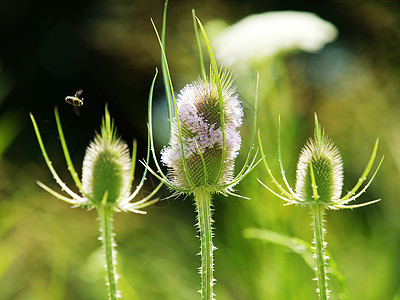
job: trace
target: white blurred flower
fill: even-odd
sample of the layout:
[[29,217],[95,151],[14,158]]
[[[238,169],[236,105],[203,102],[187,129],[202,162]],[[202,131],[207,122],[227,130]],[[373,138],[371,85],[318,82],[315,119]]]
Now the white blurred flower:
[[313,52],[317,51],[336,38],[338,33],[336,27],[330,23],[309,12],[284,11],[280,12],[268,12],[249,16],[224,30],[214,41],[214,48],[218,60],[231,65],[256,61],[270,57],[283,52],[288,52],[298,50]]

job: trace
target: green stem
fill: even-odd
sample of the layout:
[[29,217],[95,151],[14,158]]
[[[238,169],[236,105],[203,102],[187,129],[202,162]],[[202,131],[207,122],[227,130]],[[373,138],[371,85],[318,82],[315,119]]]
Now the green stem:
[[100,225],[101,239],[103,244],[103,248],[106,261],[105,267],[106,269],[106,279],[108,290],[108,300],[114,300],[120,298],[119,292],[117,286],[116,258],[116,253],[114,249],[115,244],[114,239],[114,235],[112,231],[113,214],[112,207],[106,205],[98,208],[98,211],[100,219]]
[[327,274],[326,269],[327,265],[325,253],[324,228],[323,229],[325,207],[322,205],[316,204],[312,206],[314,233],[315,252],[315,256],[317,265],[317,279],[319,299],[324,300],[328,299]]
[[199,189],[195,194],[195,198],[196,208],[198,216],[198,226],[200,234],[201,250],[201,267],[200,271],[201,275],[201,300],[210,300],[214,299],[213,290],[214,281],[213,276],[213,255],[212,232],[212,221],[211,198],[211,194],[207,191]]

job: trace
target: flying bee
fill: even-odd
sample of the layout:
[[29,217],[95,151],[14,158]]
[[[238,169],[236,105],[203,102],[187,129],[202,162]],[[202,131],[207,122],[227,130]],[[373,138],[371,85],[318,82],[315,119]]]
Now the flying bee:
[[65,101],[69,104],[73,105],[73,109],[76,115],[79,116],[80,116],[80,114],[79,107],[83,106],[83,102],[84,98],[80,98],[83,92],[83,90],[78,90],[75,94],[74,96],[67,96],[65,99]]
[[78,98],[82,95],[83,91],[84,90],[78,90],[75,94],[74,96],[67,96],[65,99],[66,102],[74,106],[75,107],[79,107],[83,105],[83,102],[84,98]]

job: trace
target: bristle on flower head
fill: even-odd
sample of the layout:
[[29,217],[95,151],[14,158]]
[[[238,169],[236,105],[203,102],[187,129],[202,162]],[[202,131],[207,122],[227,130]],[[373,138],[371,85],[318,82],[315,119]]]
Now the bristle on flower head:
[[[226,184],[232,177],[234,162],[241,145],[241,139],[238,127],[242,125],[243,110],[228,73],[222,72],[221,79],[223,108],[221,112],[217,86],[213,78],[206,82],[200,79],[184,87],[177,98],[177,107],[181,136],[179,136],[178,121],[175,117],[169,146],[162,149],[161,160],[169,169],[169,175],[172,182],[182,189],[193,190],[197,188],[207,188],[211,191],[217,191],[219,186]],[[223,149],[223,139],[225,139],[225,149]],[[224,165],[220,163],[224,156]],[[184,162],[183,155],[186,163],[186,172]]]
[[85,194],[90,198],[89,200],[95,205],[100,205],[105,196],[108,205],[117,205],[121,199],[125,198],[129,195],[130,189],[130,184],[129,180],[130,176],[131,161],[128,147],[123,141],[116,137],[113,124],[107,109],[104,117],[100,135],[98,133],[87,149],[83,162],[82,181],[82,188]]
[[[308,201],[313,199],[330,206],[340,199],[343,183],[343,166],[341,156],[339,151],[330,139],[324,133],[321,129],[315,114],[315,129],[314,138],[309,140],[302,150],[299,159],[297,166],[296,179],[296,193],[301,200]],[[318,199],[314,199],[314,193],[313,189],[312,176],[314,176]]]

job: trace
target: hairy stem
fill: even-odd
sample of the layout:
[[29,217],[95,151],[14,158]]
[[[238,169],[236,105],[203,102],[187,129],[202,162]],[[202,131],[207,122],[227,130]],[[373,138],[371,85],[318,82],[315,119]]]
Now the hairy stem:
[[196,208],[198,216],[198,226],[200,234],[201,250],[201,266],[200,270],[201,276],[201,300],[212,300],[214,295],[213,292],[214,279],[213,278],[213,258],[212,229],[212,221],[211,198],[211,194],[207,191],[199,189],[195,194],[195,198]]
[[116,270],[116,255],[115,248],[114,235],[112,231],[113,214],[112,207],[106,205],[98,208],[98,210],[100,221],[100,228],[101,236],[100,238],[103,244],[104,255],[106,262],[105,266],[106,270],[106,282],[108,289],[108,300],[114,300],[120,298],[119,292],[117,286],[117,280],[118,276]]
[[314,233],[315,255],[317,267],[317,279],[319,299],[324,300],[328,299],[328,293],[329,293],[327,285],[327,265],[325,253],[324,228],[324,215],[325,207],[322,205],[316,204],[312,206],[313,220]]

